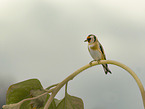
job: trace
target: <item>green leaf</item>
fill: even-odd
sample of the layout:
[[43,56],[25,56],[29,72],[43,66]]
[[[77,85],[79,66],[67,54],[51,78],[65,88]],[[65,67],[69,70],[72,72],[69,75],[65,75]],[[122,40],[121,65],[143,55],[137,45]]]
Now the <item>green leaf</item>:
[[11,104],[16,103],[26,98],[30,98],[31,97],[30,92],[32,90],[34,90],[43,89],[43,88],[39,80],[35,79],[31,79],[18,83],[14,84],[9,87],[6,95],[6,104]]
[[[22,100],[28,98],[36,97],[44,93],[46,93],[46,92],[43,88],[39,80],[35,79],[31,79],[18,83],[11,85],[8,90],[6,96],[6,105],[3,106],[3,109],[33,109],[31,108],[37,109],[35,108],[39,109],[43,109],[50,95],[49,94],[45,94],[37,98],[30,101],[28,100],[29,101],[19,102]],[[56,109],[56,105],[54,101],[55,100],[53,100],[49,108],[50,109]]]
[[59,103],[56,109],[84,109],[84,105],[82,99],[74,96],[72,96],[68,94],[66,94],[62,101]]
[[59,99],[54,98],[54,100],[57,107],[58,105],[62,100],[57,100]]
[[30,101],[26,101],[22,103],[20,107],[20,109],[32,109],[32,105],[30,105]]

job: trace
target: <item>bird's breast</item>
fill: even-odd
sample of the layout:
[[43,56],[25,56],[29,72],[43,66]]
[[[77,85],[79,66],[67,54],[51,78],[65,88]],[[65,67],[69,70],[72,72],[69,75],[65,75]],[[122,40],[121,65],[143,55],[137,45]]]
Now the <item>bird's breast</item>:
[[91,49],[90,45],[88,48],[91,55],[93,59],[99,61],[97,60],[101,60],[101,54],[99,50],[95,50]]

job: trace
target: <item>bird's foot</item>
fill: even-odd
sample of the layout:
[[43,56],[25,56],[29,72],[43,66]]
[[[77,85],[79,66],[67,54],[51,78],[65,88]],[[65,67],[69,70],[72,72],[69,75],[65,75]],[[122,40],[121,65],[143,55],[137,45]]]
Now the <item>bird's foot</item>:
[[92,62],[96,61],[97,60],[93,60],[89,63],[90,65],[91,66],[92,66]]
[[99,65],[100,60],[93,60],[89,63],[90,65],[91,66],[92,66],[92,62],[97,61]]
[[100,60],[96,61],[98,62],[99,65]]

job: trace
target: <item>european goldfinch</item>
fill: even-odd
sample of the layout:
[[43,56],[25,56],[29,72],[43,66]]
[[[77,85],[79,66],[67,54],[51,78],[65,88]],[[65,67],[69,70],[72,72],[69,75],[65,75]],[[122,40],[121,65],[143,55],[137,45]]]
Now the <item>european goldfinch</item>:
[[[91,34],[90,34],[84,42],[88,42],[88,49],[90,53],[90,54],[94,60],[90,62],[90,66],[93,61],[98,61],[99,62],[101,60],[106,60],[106,57],[102,46],[98,40],[95,35]],[[109,69],[107,64],[102,64],[103,68],[105,72],[106,75],[109,71],[110,74],[111,72]]]

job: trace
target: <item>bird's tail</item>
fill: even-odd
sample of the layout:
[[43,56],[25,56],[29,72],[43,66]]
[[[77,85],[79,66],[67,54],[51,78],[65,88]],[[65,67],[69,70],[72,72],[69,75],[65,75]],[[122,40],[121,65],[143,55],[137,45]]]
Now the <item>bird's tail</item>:
[[102,64],[103,68],[105,72],[106,75],[109,71],[110,75],[112,73],[109,69],[107,64]]

